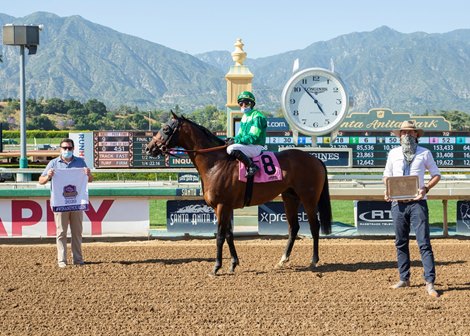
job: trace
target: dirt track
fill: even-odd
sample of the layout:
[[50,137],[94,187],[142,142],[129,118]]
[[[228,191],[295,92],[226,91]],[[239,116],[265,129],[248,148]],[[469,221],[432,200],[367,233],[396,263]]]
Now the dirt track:
[[397,278],[393,240],[325,239],[320,240],[320,255],[323,263],[314,273],[307,268],[311,255],[311,239],[303,239],[296,242],[291,260],[287,267],[281,270],[273,269],[283,251],[285,240],[236,240],[241,264],[234,275],[227,275],[229,260],[227,247],[220,276],[214,278],[207,275],[213,267],[215,252],[215,240],[173,241],[153,241],[121,243],[84,243],[84,254],[88,264],[59,269],[55,261],[55,244],[29,245],[0,245],[0,335],[255,335],[468,335],[470,328],[470,240],[444,239],[433,240],[438,276],[436,286],[441,295],[438,299],[431,298],[425,292],[421,278],[422,270],[415,241],[412,245],[412,288],[392,290],[388,288]]

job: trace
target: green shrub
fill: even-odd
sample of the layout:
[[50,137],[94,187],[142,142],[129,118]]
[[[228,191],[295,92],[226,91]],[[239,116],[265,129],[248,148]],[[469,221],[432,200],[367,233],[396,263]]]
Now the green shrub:
[[[26,137],[29,138],[58,138],[60,139],[69,137],[69,133],[73,133],[71,131],[67,130],[54,131],[52,130],[48,131],[40,130],[27,130],[26,133]],[[20,131],[16,130],[4,130],[3,133],[3,137],[5,138],[16,139],[20,138]],[[76,133],[76,131],[73,132]]]

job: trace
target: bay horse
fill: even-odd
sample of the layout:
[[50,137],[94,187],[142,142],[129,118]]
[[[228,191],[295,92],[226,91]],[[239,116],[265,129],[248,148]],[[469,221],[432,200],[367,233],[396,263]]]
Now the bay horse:
[[[222,256],[223,246],[226,239],[230,251],[231,259],[230,273],[234,272],[239,261],[234,243],[231,217],[234,209],[243,208],[246,183],[239,181],[238,161],[227,154],[225,142],[207,129],[182,116],[179,117],[171,111],[172,117],[158,132],[146,146],[146,151],[148,155],[155,157],[161,154],[167,155],[172,147],[184,148],[198,172],[201,178],[204,201],[214,209],[218,223],[216,238],[216,259],[212,274],[216,275],[222,265]],[[313,241],[313,254],[310,267],[315,268],[319,260],[319,230],[321,225],[322,233],[327,234],[331,233],[331,223],[332,217],[326,166],[322,161],[304,151],[294,149],[291,149],[275,153],[282,171],[282,181],[259,183],[254,184],[250,205],[259,205],[272,200],[281,194],[289,227],[288,232],[288,240],[283,254],[277,266],[281,267],[288,261],[299,230],[298,211],[301,202],[307,214]]]

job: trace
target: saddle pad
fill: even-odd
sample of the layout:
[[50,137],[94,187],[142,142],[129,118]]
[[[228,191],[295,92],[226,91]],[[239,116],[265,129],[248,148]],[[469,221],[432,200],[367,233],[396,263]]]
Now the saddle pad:
[[[282,181],[282,172],[277,159],[273,152],[267,151],[256,157],[252,158],[253,162],[260,168],[257,172],[254,177],[254,183],[263,183],[277,181]],[[245,177],[246,171],[245,165],[241,162],[239,162],[239,180],[243,182],[247,182],[247,178]]]

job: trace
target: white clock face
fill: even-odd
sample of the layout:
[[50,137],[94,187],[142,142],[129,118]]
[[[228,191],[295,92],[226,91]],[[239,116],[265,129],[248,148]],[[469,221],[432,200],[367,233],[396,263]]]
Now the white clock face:
[[346,93],[344,86],[340,79],[333,73],[324,69],[313,68],[304,70],[296,74],[289,80],[284,89],[282,97],[284,113],[288,122],[294,128],[300,132],[307,135],[319,135],[328,133],[338,127],[346,115],[349,107],[349,97]]

